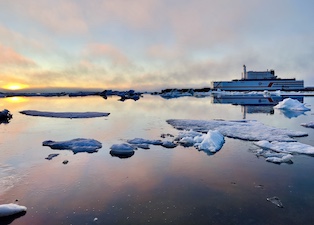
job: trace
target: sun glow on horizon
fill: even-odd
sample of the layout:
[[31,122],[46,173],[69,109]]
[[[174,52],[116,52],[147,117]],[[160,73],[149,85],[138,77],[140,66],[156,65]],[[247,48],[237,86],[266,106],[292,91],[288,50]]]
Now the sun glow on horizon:
[[10,90],[19,90],[24,89],[29,87],[29,86],[25,84],[15,83],[10,83],[2,87],[5,89]]

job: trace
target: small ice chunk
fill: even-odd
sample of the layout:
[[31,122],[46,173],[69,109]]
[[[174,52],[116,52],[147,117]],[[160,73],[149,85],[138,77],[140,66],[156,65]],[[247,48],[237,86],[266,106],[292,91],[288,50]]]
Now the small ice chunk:
[[184,137],[177,142],[180,143],[182,146],[187,147],[193,146],[195,143],[194,138],[192,137]]
[[124,143],[122,144],[115,144],[110,147],[111,150],[110,153],[113,157],[114,156],[121,158],[127,158],[133,156],[135,152],[134,151],[135,149],[136,148],[131,145]]
[[151,140],[140,138],[136,138],[126,141],[130,144],[136,144],[134,145],[143,144],[148,144],[157,145],[161,145],[163,142],[160,140]]
[[21,114],[32,116],[50,117],[57,118],[68,118],[72,119],[83,118],[105,117],[111,113],[95,112],[50,112],[31,110],[23,110],[25,111],[20,111]]
[[12,118],[13,117],[11,113],[10,114],[9,110],[5,109],[2,111],[0,111],[0,124],[8,124]]
[[308,111],[312,109],[306,107],[304,103],[302,103],[297,100],[289,98],[287,98],[277,104],[274,108],[288,110],[304,111]]
[[282,208],[283,208],[283,204],[282,203],[278,197],[274,196],[274,197],[267,198],[267,201],[269,201],[277,206],[277,207]]
[[49,160],[53,159],[53,158],[58,156],[60,154],[49,154],[45,159]]
[[292,160],[290,160],[294,157],[290,154],[288,154],[282,157],[278,157],[274,156],[272,157],[268,157],[267,156],[266,161],[274,163],[279,163],[277,164],[284,163],[292,163]]
[[[202,140],[203,139],[199,144],[197,142],[196,146],[198,149],[207,152],[212,153],[216,152],[221,149],[224,143],[225,142],[224,137],[219,131],[208,131],[208,133],[207,134],[202,136]],[[197,140],[200,141],[200,139]]]
[[308,128],[314,128],[314,122],[311,122],[307,123],[302,123],[301,125]]
[[178,145],[170,141],[165,141],[163,142],[162,142],[161,146],[165,147],[166,148],[174,148]]
[[0,217],[10,216],[16,214],[24,212],[26,212],[27,208],[25,206],[21,206],[16,204],[11,203],[9,204],[1,204],[0,207]]
[[184,131],[179,133],[179,135],[174,139],[178,141],[178,143],[186,147],[194,146],[195,147],[199,150],[211,154],[216,152],[221,149],[224,143],[224,137],[220,132],[216,130],[214,131],[210,130],[205,134],[198,132],[190,130],[188,131]]
[[99,141],[92,139],[76,138],[78,139],[75,139],[67,141],[54,141],[48,140],[43,142],[43,146],[48,146],[52,149],[65,150],[72,150],[74,154],[81,152],[93,153],[98,151],[102,146],[102,145]]

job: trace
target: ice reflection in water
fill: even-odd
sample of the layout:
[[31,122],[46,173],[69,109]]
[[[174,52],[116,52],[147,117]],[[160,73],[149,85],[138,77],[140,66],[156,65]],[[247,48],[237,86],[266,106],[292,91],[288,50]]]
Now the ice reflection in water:
[[[28,173],[27,178],[18,182],[1,196],[4,203],[17,199],[30,209],[26,215],[14,221],[14,224],[145,224],[159,224],[163,223],[182,224],[285,224],[310,224],[314,202],[312,198],[314,182],[307,172],[314,169],[313,158],[305,156],[297,157],[296,163],[291,166],[283,164],[279,166],[264,162],[248,151],[253,146],[250,142],[226,138],[222,149],[210,157],[194,149],[181,146],[171,149],[166,149],[161,146],[153,146],[148,150],[138,150],[134,156],[123,160],[110,156],[110,146],[138,137],[153,140],[158,139],[163,134],[170,134],[176,137],[180,133],[165,122],[169,119],[199,119],[203,120],[218,119],[242,119],[241,106],[225,104],[212,104],[212,99],[208,98],[197,99],[189,97],[167,100],[154,96],[146,95],[138,101],[119,102],[117,98],[104,99],[96,97],[70,98],[66,97],[50,98],[31,98],[18,104],[7,101],[3,102],[3,106],[11,111],[14,117],[10,124],[0,126],[1,136],[1,163],[11,166],[20,174]],[[74,155],[67,151],[59,151],[59,156],[50,161],[45,159],[52,151],[40,145],[45,140],[71,140],[77,138],[86,138],[98,140],[102,143],[102,150],[93,154],[82,153]],[[303,122],[307,122],[309,118],[305,116],[289,119],[275,112],[274,114],[257,113],[247,114],[247,119],[254,119],[273,126],[309,132],[309,136],[297,140],[313,145],[313,131],[299,125]],[[75,120],[27,117],[17,112],[27,109],[46,111],[76,111],[81,112],[89,111],[111,112],[110,117]],[[264,200],[270,196],[279,196],[289,213],[280,211]],[[65,160],[72,162],[65,166],[61,164]],[[310,97],[304,101],[314,102]],[[264,188],[255,188],[259,184]]]

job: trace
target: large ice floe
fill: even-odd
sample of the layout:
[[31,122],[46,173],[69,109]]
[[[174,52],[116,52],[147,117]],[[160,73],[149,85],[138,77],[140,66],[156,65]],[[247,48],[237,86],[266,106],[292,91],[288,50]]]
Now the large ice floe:
[[65,150],[69,150],[73,151],[74,154],[82,152],[93,153],[98,151],[102,146],[102,145],[99,141],[92,139],[76,138],[78,139],[75,139],[67,141],[54,141],[48,140],[43,142],[43,146],[48,146],[52,149]]
[[[224,141],[223,136],[240,139],[242,140],[255,141],[254,144],[260,148],[255,151],[256,155],[265,157],[267,162],[280,163],[292,163],[293,154],[305,154],[314,155],[314,147],[297,142],[293,137],[298,137],[307,136],[308,134],[304,132],[277,128],[265,125],[257,121],[251,120],[228,121],[222,120],[188,120],[172,119],[166,121],[171,125],[177,129],[182,130],[176,138],[179,143],[184,146],[195,146],[197,149],[202,150],[203,146],[207,146],[207,152],[214,152],[213,149],[216,145],[218,151],[223,145]],[[204,139],[207,143],[205,145],[201,144]],[[203,132],[208,134],[199,134]],[[202,140],[198,139],[205,138]]]
[[309,135],[305,132],[299,131],[295,131],[284,129],[277,128],[265,125],[263,123],[253,120],[237,120],[233,121],[219,120],[189,120],[175,119],[171,119],[166,121],[175,128],[181,130],[191,130],[199,132],[206,133],[210,130],[215,130],[219,131],[223,135],[232,138],[253,141],[265,140],[272,141],[282,141],[289,142],[296,141],[291,137],[300,137]]
[[1,204],[0,207],[0,217],[4,217],[11,216],[15,214],[23,213],[23,212],[25,213],[27,209],[25,206],[21,206],[17,204],[11,203],[7,204]]
[[21,114],[23,114],[31,116],[50,117],[57,118],[68,118],[72,119],[83,118],[105,117],[111,113],[97,112],[50,112],[31,110],[23,110],[25,111],[20,111]]
[[307,111],[311,110],[310,108],[306,107],[304,103],[302,103],[297,100],[289,98],[287,98],[277,104],[274,108],[284,110],[301,111]]

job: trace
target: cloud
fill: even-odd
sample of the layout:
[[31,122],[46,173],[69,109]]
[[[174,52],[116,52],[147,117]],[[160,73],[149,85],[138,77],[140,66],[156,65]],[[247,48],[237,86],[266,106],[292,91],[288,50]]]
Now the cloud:
[[57,34],[80,34],[88,32],[88,26],[85,20],[82,16],[82,10],[85,9],[80,7],[77,1],[65,0],[66,1],[60,0],[51,1],[41,0],[37,1],[17,0],[13,0],[4,4],[5,7],[13,13],[14,12],[19,20],[27,20],[24,22],[36,23],[34,24],[39,25],[47,31]]
[[129,60],[127,56],[124,54],[117,48],[112,45],[106,44],[96,43],[92,43],[94,44],[88,44],[88,45],[83,51],[83,56],[91,58],[96,60],[99,59],[106,59],[113,62],[115,64],[124,65],[129,64]]
[[23,67],[31,67],[36,66],[36,63],[32,60],[25,57],[16,52],[12,49],[11,48],[0,45],[0,66],[4,66]]

